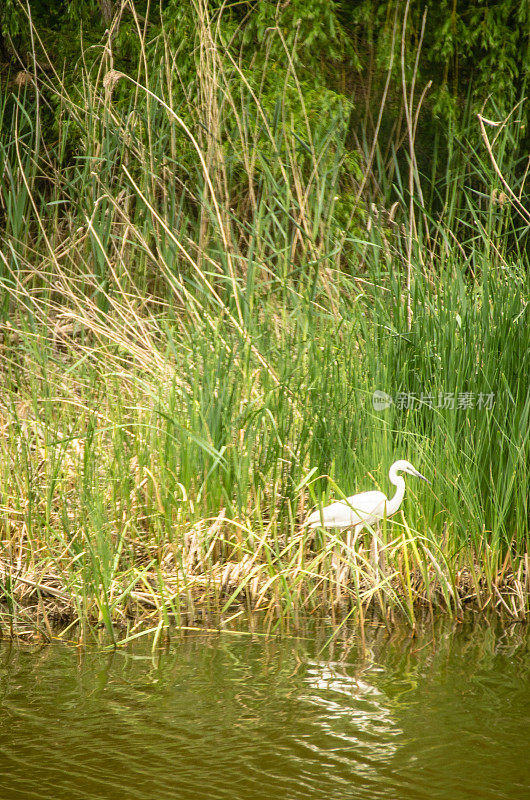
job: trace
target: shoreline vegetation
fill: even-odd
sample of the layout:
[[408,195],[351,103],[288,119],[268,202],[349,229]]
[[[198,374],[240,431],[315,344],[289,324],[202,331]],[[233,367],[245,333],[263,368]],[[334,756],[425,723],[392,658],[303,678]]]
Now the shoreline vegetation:
[[[26,20],[33,48],[25,63],[3,71],[0,104],[0,303],[0,624],[2,635],[54,635],[55,630],[104,628],[115,642],[177,625],[228,624],[252,611],[260,614],[267,630],[286,631],[303,627],[304,619],[328,616],[338,625],[377,612],[385,621],[402,616],[414,627],[419,616],[444,612],[460,620],[468,607],[526,620],[530,607],[530,299],[528,156],[524,151],[528,102],[523,96],[506,111],[489,102],[478,114],[470,100],[458,124],[439,124],[437,137],[420,138],[430,85],[420,83],[421,36],[409,35],[407,13],[394,21],[378,106],[371,109],[372,128],[359,126],[352,146],[355,102],[323,86],[312,88],[281,25],[269,29],[257,73],[249,65],[232,16],[199,0],[178,23],[191,29],[177,48],[170,25],[152,30],[131,2],[108,21],[108,29],[67,71],[58,65],[37,26]],[[371,560],[369,531],[347,553],[343,534],[305,528],[304,521],[315,507],[372,487],[388,492],[388,468],[397,458],[408,458],[433,486],[408,485],[401,512],[382,526],[381,563]],[[133,32],[135,67],[126,69],[118,25],[127,19]],[[397,113],[401,121],[395,133],[385,131]]]

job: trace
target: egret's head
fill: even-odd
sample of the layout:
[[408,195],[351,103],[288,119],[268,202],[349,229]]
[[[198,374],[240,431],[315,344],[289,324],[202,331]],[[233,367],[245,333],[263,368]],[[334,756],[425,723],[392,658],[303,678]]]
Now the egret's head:
[[393,464],[390,470],[391,473],[396,474],[399,472],[404,472],[426,481],[427,483],[431,483],[426,478],[415,469],[411,463],[406,460],[399,460]]

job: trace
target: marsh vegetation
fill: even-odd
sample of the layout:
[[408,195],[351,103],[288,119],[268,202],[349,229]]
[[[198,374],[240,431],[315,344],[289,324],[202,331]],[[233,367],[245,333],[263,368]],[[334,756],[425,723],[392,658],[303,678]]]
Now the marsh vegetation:
[[[111,635],[127,639],[147,626],[158,631],[212,617],[218,625],[249,608],[261,612],[268,627],[293,628],[309,615],[331,614],[338,622],[373,608],[414,621],[420,607],[461,616],[467,604],[523,618],[530,604],[530,390],[527,103],[523,94],[477,107],[478,90],[444,104],[421,71],[426,23],[408,6],[389,18],[386,61],[363,72],[348,49],[355,37],[325,27],[339,12],[322,9],[321,26],[296,5],[301,22],[277,15],[293,11],[267,2],[241,12],[199,0],[147,13],[140,3],[121,3],[96,42],[80,42],[77,56],[64,65],[37,23],[17,10],[32,50],[12,58],[2,73],[0,164],[1,261],[0,330],[0,623],[3,631],[36,629],[49,636],[54,622],[105,625]],[[308,531],[303,522],[315,506],[368,488],[388,490],[387,467],[405,457],[432,481],[432,488],[410,484],[401,513],[383,526],[384,570],[370,562],[368,535],[348,554],[333,531]],[[323,67],[323,33],[338,43]],[[304,25],[318,37],[308,46]]]

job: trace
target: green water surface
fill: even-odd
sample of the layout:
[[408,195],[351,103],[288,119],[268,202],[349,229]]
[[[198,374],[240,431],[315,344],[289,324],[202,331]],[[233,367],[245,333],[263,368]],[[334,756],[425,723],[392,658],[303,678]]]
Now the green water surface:
[[527,629],[519,624],[503,628],[483,622],[477,625],[438,623],[413,639],[407,631],[375,625],[368,628],[364,652],[355,628],[323,650],[329,630],[303,638],[268,639],[226,633],[210,636],[190,633],[152,651],[152,642],[143,640],[117,653],[56,643],[40,647],[0,643],[0,800],[85,800],[197,800],[226,797],[234,800],[379,798],[417,800],[425,798],[515,800],[530,799],[530,657]]

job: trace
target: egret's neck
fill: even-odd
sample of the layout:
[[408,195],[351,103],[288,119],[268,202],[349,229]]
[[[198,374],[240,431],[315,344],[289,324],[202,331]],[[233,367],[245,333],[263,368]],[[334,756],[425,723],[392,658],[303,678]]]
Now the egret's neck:
[[394,473],[391,471],[389,475],[390,480],[396,487],[396,491],[393,497],[387,504],[387,517],[397,512],[403,500],[405,489],[405,481],[403,477]]

